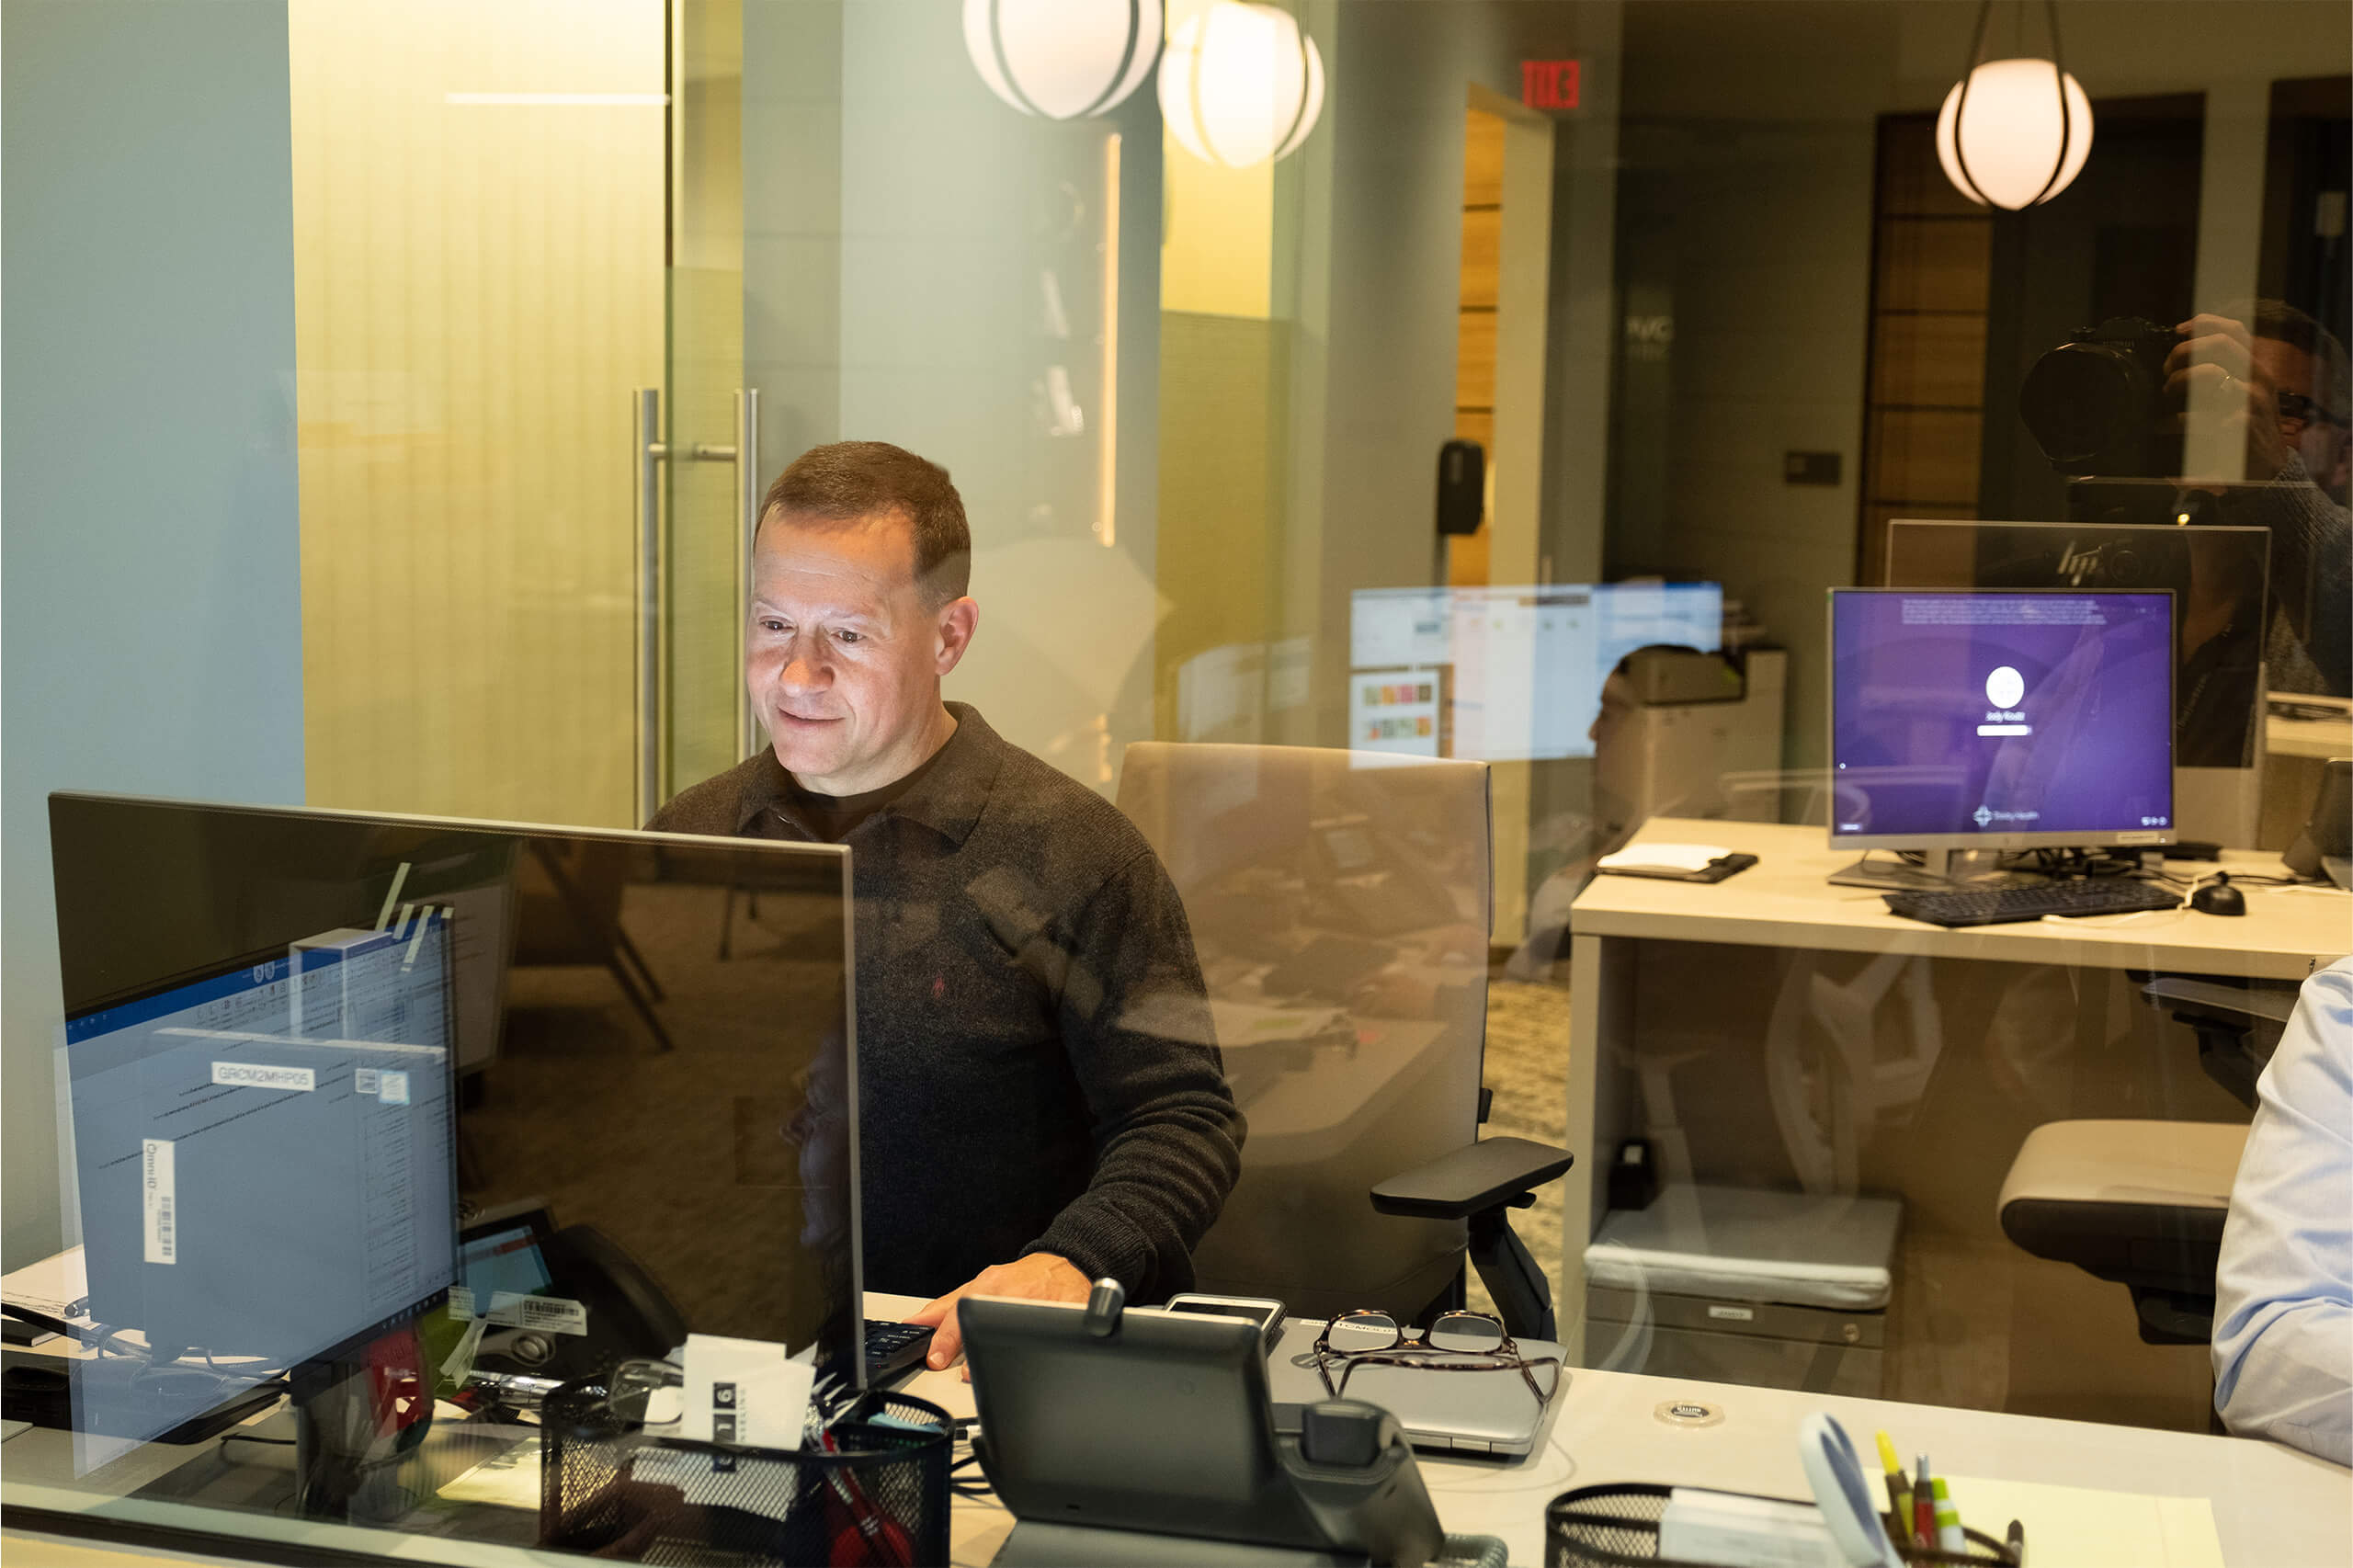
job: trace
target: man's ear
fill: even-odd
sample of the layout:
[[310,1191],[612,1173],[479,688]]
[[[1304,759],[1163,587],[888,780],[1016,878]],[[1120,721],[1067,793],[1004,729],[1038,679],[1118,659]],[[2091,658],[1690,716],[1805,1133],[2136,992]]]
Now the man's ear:
[[956,667],[968,649],[976,631],[979,611],[977,602],[968,596],[960,597],[942,607],[936,615],[936,673],[943,677]]

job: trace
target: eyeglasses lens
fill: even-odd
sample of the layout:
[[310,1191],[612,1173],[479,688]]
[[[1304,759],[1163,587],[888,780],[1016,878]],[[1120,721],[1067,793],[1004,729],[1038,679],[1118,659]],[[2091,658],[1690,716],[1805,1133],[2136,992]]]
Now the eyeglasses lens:
[[1336,1319],[1328,1325],[1327,1339],[1331,1350],[1343,1355],[1356,1355],[1390,1349],[1400,1343],[1401,1336],[1398,1325],[1392,1318],[1381,1313],[1357,1313]]
[[1504,1340],[1501,1326],[1489,1317],[1467,1313],[1449,1313],[1437,1318],[1427,1335],[1427,1342],[1433,1349],[1462,1353],[1484,1353],[1498,1349]]

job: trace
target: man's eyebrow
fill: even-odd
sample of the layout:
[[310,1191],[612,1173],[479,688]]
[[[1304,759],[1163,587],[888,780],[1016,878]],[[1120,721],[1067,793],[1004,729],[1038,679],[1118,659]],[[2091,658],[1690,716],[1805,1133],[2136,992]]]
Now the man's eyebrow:
[[[820,606],[805,612],[807,619],[834,622],[851,622],[866,625],[881,625],[881,618],[867,610],[843,607]],[[752,607],[756,612],[783,615],[802,614],[756,594],[752,601]]]

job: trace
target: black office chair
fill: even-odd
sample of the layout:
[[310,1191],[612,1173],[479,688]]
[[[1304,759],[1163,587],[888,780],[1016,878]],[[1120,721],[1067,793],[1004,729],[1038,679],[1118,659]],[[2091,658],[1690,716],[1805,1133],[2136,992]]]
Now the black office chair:
[[1127,750],[1118,801],[1165,863],[1188,910],[1230,1080],[1249,1125],[1242,1174],[1221,1218],[1194,1253],[1198,1290],[1279,1298],[1302,1318],[1370,1307],[1415,1324],[1464,1301],[1467,1266],[1476,1267],[1515,1337],[1552,1338],[1556,1329],[1547,1284],[1507,1220],[1572,1164],[1569,1153],[1514,1137],[1478,1141],[1489,1099],[1482,1085],[1491,886],[1488,768],[1481,762],[1386,757],[1324,748],[1136,743]]
[[[2087,1120],[2048,1123],[2030,1133],[2005,1178],[1998,1219],[2009,1240],[2035,1256],[2069,1264],[2131,1290],[2139,1336],[2152,1345],[2200,1345],[2211,1341],[2220,1245],[2234,1181],[2249,1128],[2245,1124],[2150,1120]],[[2143,984],[2143,994],[2193,1029],[2206,1074],[2252,1109],[2256,1084],[2294,1007],[2296,990],[2260,983],[2241,985],[2160,975]]]

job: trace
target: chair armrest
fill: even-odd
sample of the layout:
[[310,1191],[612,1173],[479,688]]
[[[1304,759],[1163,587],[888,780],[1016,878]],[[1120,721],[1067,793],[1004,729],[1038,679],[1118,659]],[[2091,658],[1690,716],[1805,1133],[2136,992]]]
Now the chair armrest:
[[1470,1144],[1422,1167],[1389,1178],[1370,1189],[1373,1207],[1381,1213],[1456,1220],[1505,1207],[1566,1172],[1574,1159],[1567,1151],[1515,1137],[1497,1137]]

